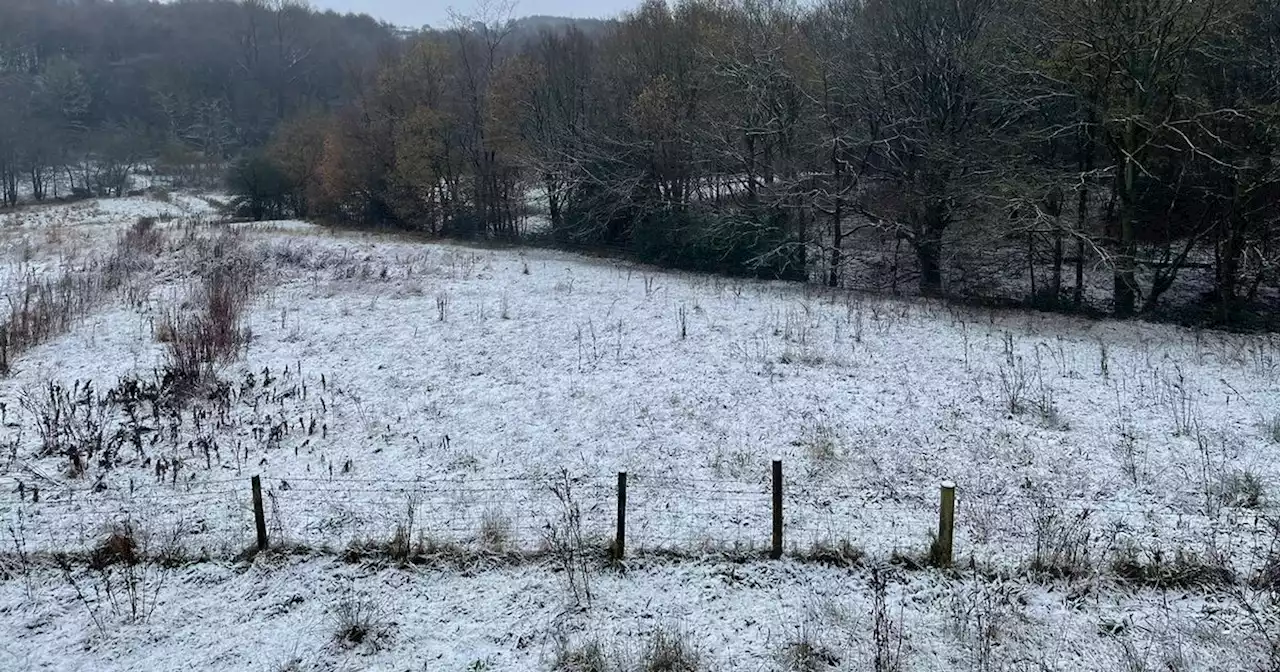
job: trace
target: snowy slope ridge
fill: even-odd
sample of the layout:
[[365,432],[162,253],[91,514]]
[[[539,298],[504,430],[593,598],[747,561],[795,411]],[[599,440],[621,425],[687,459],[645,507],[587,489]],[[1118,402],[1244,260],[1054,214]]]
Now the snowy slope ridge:
[[[174,196],[174,204],[131,198],[7,219],[0,233],[11,275],[38,258],[58,260],[61,241],[103,250],[138,216],[162,216],[168,244],[155,270],[67,334],[23,353],[1,385],[0,515],[7,531],[0,573],[0,669],[547,669],[569,648],[596,641],[612,663],[636,661],[659,629],[696,644],[707,669],[795,669],[798,650],[843,669],[883,669],[892,648],[906,669],[1089,669],[1136,664],[1175,669],[1264,669],[1268,636],[1280,633],[1264,581],[1272,565],[1274,503],[1280,484],[1280,339],[1025,313],[983,311],[779,284],[694,276],[540,250],[492,250],[322,229],[305,223],[205,224],[211,213],[196,196]],[[193,280],[212,241],[231,229],[268,277],[243,320],[249,343],[200,396],[176,406],[149,386],[163,379],[166,316],[192,308]],[[786,551],[807,557],[840,547],[864,557],[859,570],[767,559],[724,565],[725,556],[759,558],[770,542],[770,461],[783,461]],[[956,483],[956,572],[906,570],[924,559],[937,524],[938,486]],[[628,572],[607,569],[597,557],[613,535],[616,472],[628,472]],[[390,549],[396,545],[456,549],[468,562],[389,567],[386,553],[339,562],[348,549]],[[261,475],[271,544],[297,553],[238,560],[255,541],[248,479]],[[76,440],[104,447],[77,469],[48,439],[53,414]],[[368,641],[334,640],[335,620],[377,611]],[[564,566],[565,534],[592,551],[578,565]],[[79,559],[61,571],[50,558],[69,551]],[[135,550],[169,558],[129,564]],[[672,563],[652,554],[661,549],[690,559]],[[513,567],[500,558],[533,554]]]

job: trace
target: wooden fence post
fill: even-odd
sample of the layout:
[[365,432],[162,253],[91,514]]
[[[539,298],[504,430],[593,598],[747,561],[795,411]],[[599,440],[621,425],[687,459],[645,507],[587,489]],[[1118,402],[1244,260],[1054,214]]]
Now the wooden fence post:
[[781,559],[783,551],[783,484],[782,463],[781,459],[774,459],[772,465],[772,481],[773,487],[772,496],[772,547],[770,557],[774,559]]
[[251,477],[252,497],[256,527],[257,547],[258,551],[265,551],[268,547],[268,539],[265,518],[265,514],[262,496],[260,476],[256,475]]
[[621,561],[625,555],[626,506],[627,488],[627,471],[617,473],[617,522],[613,556],[614,561]]
[[954,508],[955,498],[955,484],[950,481],[945,481],[941,484],[940,492],[939,526],[933,557],[934,562],[939,566],[951,566],[953,555]]

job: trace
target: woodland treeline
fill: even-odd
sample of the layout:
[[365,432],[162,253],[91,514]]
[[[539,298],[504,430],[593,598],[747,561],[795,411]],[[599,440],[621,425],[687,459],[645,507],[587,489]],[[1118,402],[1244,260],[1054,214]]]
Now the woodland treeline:
[[372,78],[380,58],[394,55],[400,41],[389,28],[367,17],[314,12],[301,5],[266,1],[237,3],[207,0],[182,0],[176,3],[88,0],[0,0],[0,204],[14,205],[20,195],[35,200],[73,195],[121,195],[130,175],[144,166],[167,173],[181,186],[212,175],[222,178],[227,160],[265,144],[282,120],[329,111],[355,102],[361,83]]
[[[499,14],[476,16],[450,29],[396,35],[368,20],[317,14],[292,6],[206,2],[132,8],[157,22],[189,10],[261,13],[261,21],[195,21],[226,35],[174,45],[174,57],[222,63],[219,84],[173,74],[177,94],[156,93],[161,76],[118,85],[95,74],[106,65],[61,54],[26,57],[35,83],[80,78],[102,85],[63,125],[112,130],[133,120],[203,156],[238,157],[229,179],[247,213],[255,217],[304,216],[339,222],[396,226],[452,236],[540,239],[557,244],[618,250],[644,261],[682,268],[897,290],[1121,315],[1178,315],[1239,324],[1274,315],[1280,296],[1280,190],[1280,4],[1270,0],[826,0],[804,5],[779,0],[650,0],[615,21],[583,25],[511,22]],[[329,55],[297,70],[276,24],[293,12],[333,31],[310,47]],[[204,142],[200,113],[217,100],[235,130],[229,142]],[[137,38],[86,52],[113,64]]]

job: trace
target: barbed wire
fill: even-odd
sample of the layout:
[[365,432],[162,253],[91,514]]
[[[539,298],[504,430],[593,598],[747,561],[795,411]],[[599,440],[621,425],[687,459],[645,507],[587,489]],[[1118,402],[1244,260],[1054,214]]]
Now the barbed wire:
[[[535,474],[398,479],[274,474],[262,478],[266,522],[274,538],[329,547],[388,538],[404,529],[439,542],[529,546],[544,543],[550,530],[564,524],[567,507],[576,507],[580,528],[593,537],[611,539],[616,521],[616,476]],[[126,522],[158,529],[174,528],[194,544],[246,544],[252,535],[254,509],[248,478],[221,478],[163,483],[106,484],[42,491],[37,502],[34,487],[0,494],[0,523],[11,532],[20,525],[47,547],[93,545],[98,531]],[[1204,492],[1164,491],[1159,498],[1050,496],[1018,491],[970,491],[956,490],[957,534],[964,543],[1027,545],[1035,526],[1056,515],[1094,526],[1120,525],[1141,531],[1172,530],[1169,537],[1201,530],[1248,537],[1272,528],[1266,520],[1280,508],[1266,501],[1251,507],[1220,506],[1210,512]],[[773,499],[772,484],[766,480],[691,478],[653,472],[628,475],[628,541],[638,547],[767,546],[770,540]],[[790,544],[831,543],[842,540],[894,547],[921,542],[937,525],[937,491],[924,488],[889,493],[859,484],[793,480],[784,484],[782,501],[785,533]],[[555,487],[566,480],[574,494],[567,500]]]

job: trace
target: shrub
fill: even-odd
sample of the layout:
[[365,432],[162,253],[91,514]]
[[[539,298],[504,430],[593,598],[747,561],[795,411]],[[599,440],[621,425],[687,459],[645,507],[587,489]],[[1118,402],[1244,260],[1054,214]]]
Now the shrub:
[[[641,262],[679,269],[775,279],[806,280],[803,247],[793,233],[788,212],[767,208],[743,207],[729,210],[667,205],[639,198],[631,199],[603,187],[589,186],[575,190],[564,206],[564,216],[553,222],[552,233],[555,242],[624,254]],[[600,165],[599,170],[607,172],[609,168]]]
[[817,469],[825,471],[833,467],[835,463],[839,461],[841,454],[839,437],[834,429],[830,425],[823,423],[817,423],[806,429],[804,436],[797,443],[803,446],[808,457]]
[[413,555],[422,553],[424,545],[420,539],[419,544],[415,547],[412,541],[412,537],[415,523],[417,504],[416,498],[411,496],[407,501],[404,518],[396,524],[392,538],[386,543],[386,551],[391,558],[400,562],[406,562],[411,559]]
[[814,543],[804,559],[832,566],[855,566],[860,565],[864,557],[862,549],[856,547],[848,539],[840,539],[839,541],[823,540]]
[[105,294],[101,280],[91,274],[72,272],[53,279],[29,278],[17,292],[9,297],[9,314],[0,328],[0,373],[9,373],[12,360],[18,354],[69,330],[74,323],[100,301]]
[[1209,561],[1195,554],[1179,549],[1170,557],[1160,550],[1144,552],[1131,545],[1118,551],[1112,561],[1112,571],[1121,579],[1135,584],[1163,588],[1183,588],[1230,585],[1236,582],[1235,574],[1222,563]]
[[599,641],[593,639],[575,647],[569,647],[562,642],[557,650],[552,669],[558,672],[610,672],[619,668],[612,661]]
[[497,510],[487,510],[482,516],[479,533],[479,542],[484,549],[496,553],[504,552],[509,546],[512,540],[511,522]]
[[903,647],[904,635],[902,624],[892,618],[888,605],[888,587],[891,580],[890,570],[882,567],[873,567],[869,577],[872,596],[872,608],[873,668],[874,672],[897,672],[903,668]]
[[840,657],[814,640],[807,630],[802,633],[800,638],[786,645],[781,656],[784,669],[793,672],[816,672],[838,667],[841,661]]
[[282,218],[292,213],[290,202],[297,187],[287,175],[272,161],[262,156],[253,156],[235,162],[227,175],[227,188],[234,195],[230,205],[235,215],[249,217],[256,221]]
[[191,301],[196,307],[196,312],[188,314],[169,314],[157,328],[156,338],[165,342],[169,358],[169,368],[177,382],[191,390],[208,377],[213,364],[233,359],[248,340],[248,331],[241,326],[242,315],[256,288],[260,271],[257,260],[239,250],[238,238],[224,234],[207,252],[208,258],[201,260],[200,283],[193,291]]
[[119,245],[120,249],[155,255],[161,251],[163,244],[163,235],[155,226],[157,220],[153,217],[139,217],[134,224],[125,234]]
[[129,565],[135,564],[140,560],[138,543],[132,524],[126,521],[125,523],[112,526],[111,530],[92,551],[89,562],[91,568],[100,569],[117,563]]
[[340,601],[334,609],[335,629],[333,636],[335,643],[347,648],[364,647],[374,651],[380,650],[388,641],[391,635],[391,624],[383,619],[381,609],[370,600],[348,596]]
[[775,279],[803,280],[804,276],[798,245],[785,233],[782,218],[774,214],[743,212],[715,213],[686,209],[661,208],[648,211],[632,225],[629,252],[641,262],[688,270]]
[[1090,510],[1086,509],[1071,515],[1065,515],[1055,509],[1053,502],[1043,501],[1036,504],[1034,523],[1035,541],[1035,553],[1030,566],[1033,572],[1056,578],[1071,578],[1083,576],[1092,572],[1091,552],[1093,539]]
[[1237,470],[1225,474],[1213,488],[1215,495],[1223,506],[1256,509],[1263,505],[1265,494],[1265,487],[1260,477],[1251,471],[1243,471]]
[[658,628],[647,643],[639,662],[639,669],[645,672],[697,672],[702,669],[701,655],[686,634]]
[[[160,549],[158,553],[148,546],[149,536],[141,532],[129,520],[111,526],[107,534],[91,552],[88,561],[88,572],[84,574],[74,571],[67,556],[57,556],[56,561],[65,579],[74,592],[76,598],[86,609],[93,623],[105,637],[107,631],[108,616],[121,621],[134,624],[145,623],[160,604],[160,594],[166,582],[167,574],[163,560],[175,554],[172,550]],[[175,531],[174,536],[166,542],[176,548],[179,544],[179,533]]]
[[590,606],[592,599],[590,583],[592,559],[591,545],[587,540],[583,531],[581,509],[574,497],[572,481],[564,468],[549,488],[560,504],[559,516],[544,528],[544,543],[563,577],[574,607]]
[[1021,357],[1015,357],[1001,365],[999,369],[999,374],[1001,389],[1001,397],[1010,416],[1021,414],[1028,409],[1027,401],[1030,385],[1030,377]]
[[1255,587],[1280,592],[1280,550],[1273,545],[1262,566],[1251,580],[1251,584]]

